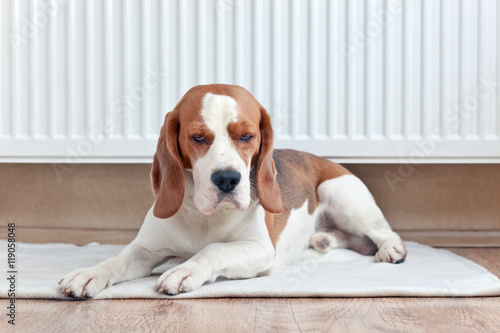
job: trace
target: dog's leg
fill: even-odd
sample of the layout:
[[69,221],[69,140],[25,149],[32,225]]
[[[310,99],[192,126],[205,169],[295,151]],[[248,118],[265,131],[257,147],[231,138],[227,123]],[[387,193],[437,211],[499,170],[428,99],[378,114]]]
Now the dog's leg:
[[147,249],[132,242],[116,257],[106,260],[93,267],[83,268],[72,271],[59,281],[60,289],[65,295],[83,299],[89,297],[93,297],[102,290],[118,282],[130,280],[150,275],[153,268],[157,266],[166,256],[150,252]]
[[309,246],[322,253],[326,253],[332,249],[337,248],[347,248],[347,242],[341,237],[337,234],[330,232],[326,232],[320,231],[313,234],[310,238],[309,242]]
[[309,246],[322,253],[326,253],[335,248],[344,248],[353,250],[364,255],[375,255],[378,249],[374,243],[366,236],[362,236],[349,234],[340,230],[332,230],[328,231],[318,231],[312,235],[309,241]]
[[211,243],[186,262],[175,267],[162,274],[158,280],[155,288],[160,292],[173,295],[194,290],[198,288],[205,282],[213,282],[217,277],[222,276],[229,278],[251,278],[267,271],[272,267],[274,259],[274,249],[270,241],[266,242],[251,240],[246,241],[238,241],[226,243]]
[[407,253],[404,244],[399,236],[391,228],[389,224],[367,188],[358,178],[352,175],[345,175],[340,177],[325,181],[318,188],[318,195],[321,203],[326,204],[326,209],[335,223],[337,228],[354,235],[362,236],[366,235],[373,241],[378,248],[375,258],[377,262],[386,262],[399,263],[404,261]]

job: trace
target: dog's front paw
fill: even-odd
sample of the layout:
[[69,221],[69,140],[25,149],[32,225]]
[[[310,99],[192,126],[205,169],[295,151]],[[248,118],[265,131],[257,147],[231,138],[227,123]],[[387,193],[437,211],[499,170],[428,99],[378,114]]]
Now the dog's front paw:
[[208,280],[208,279],[199,268],[192,268],[182,264],[169,270],[161,275],[156,284],[156,291],[170,295],[176,295],[183,292],[189,292],[199,288],[202,284]]
[[407,255],[407,251],[403,242],[398,236],[389,239],[384,242],[380,247],[378,251],[375,256],[375,262],[387,262],[396,264],[401,263],[405,260]]
[[84,299],[88,297],[91,298],[95,296],[100,291],[109,286],[110,282],[105,271],[104,273],[99,267],[95,266],[94,267],[78,269],[67,274],[64,278],[59,281],[59,287],[61,292],[68,296],[76,298]]

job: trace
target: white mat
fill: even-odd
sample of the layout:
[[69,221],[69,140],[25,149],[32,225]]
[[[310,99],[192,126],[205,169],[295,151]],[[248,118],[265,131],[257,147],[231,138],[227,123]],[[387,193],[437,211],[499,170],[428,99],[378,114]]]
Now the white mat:
[[[176,298],[241,297],[361,297],[384,296],[500,296],[500,280],[481,266],[448,251],[436,249],[407,241],[408,257],[405,263],[397,265],[385,263],[374,263],[373,257],[360,255],[352,251],[340,249],[333,250],[326,255],[322,255],[312,250],[306,250],[303,261],[281,274],[244,280],[232,280],[220,279],[214,283],[204,285],[198,290],[173,297]],[[96,264],[119,253],[124,246],[91,244],[84,246],[61,244],[38,244],[16,243],[16,298],[35,298],[66,299],[58,290],[58,281],[71,270]],[[125,298],[152,298],[169,297],[158,293],[154,288],[158,275],[174,264],[166,264],[156,269],[150,277],[120,283],[104,290],[97,295],[96,299]],[[4,259],[0,260],[0,270],[8,276],[6,241],[0,239],[0,248]],[[0,282],[0,297],[8,298],[9,282],[4,277]]]

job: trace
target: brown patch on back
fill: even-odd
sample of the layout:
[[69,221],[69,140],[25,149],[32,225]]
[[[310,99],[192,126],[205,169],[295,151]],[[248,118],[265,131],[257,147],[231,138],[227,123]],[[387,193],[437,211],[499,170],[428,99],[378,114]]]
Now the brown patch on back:
[[265,220],[273,245],[275,245],[281,233],[285,227],[292,209],[300,208],[307,200],[309,213],[312,214],[318,206],[319,202],[317,194],[317,187],[323,182],[344,175],[351,173],[340,165],[314,155],[303,152],[286,149],[284,150],[274,150],[273,156],[277,172],[277,181],[281,190],[281,194],[283,207],[283,213],[280,215],[271,214],[266,212]]

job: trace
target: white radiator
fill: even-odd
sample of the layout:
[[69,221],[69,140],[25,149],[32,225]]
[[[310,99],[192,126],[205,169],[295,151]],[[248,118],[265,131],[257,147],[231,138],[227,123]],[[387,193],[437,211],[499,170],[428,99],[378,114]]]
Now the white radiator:
[[272,114],[276,134],[276,146],[297,148],[346,162],[500,162],[500,1],[496,0],[385,0],[288,1],[282,0],[176,0],[0,0],[0,162],[150,162],[156,146],[156,139],[165,113],[172,109],[183,93],[193,85],[217,82],[239,84],[251,91]]

